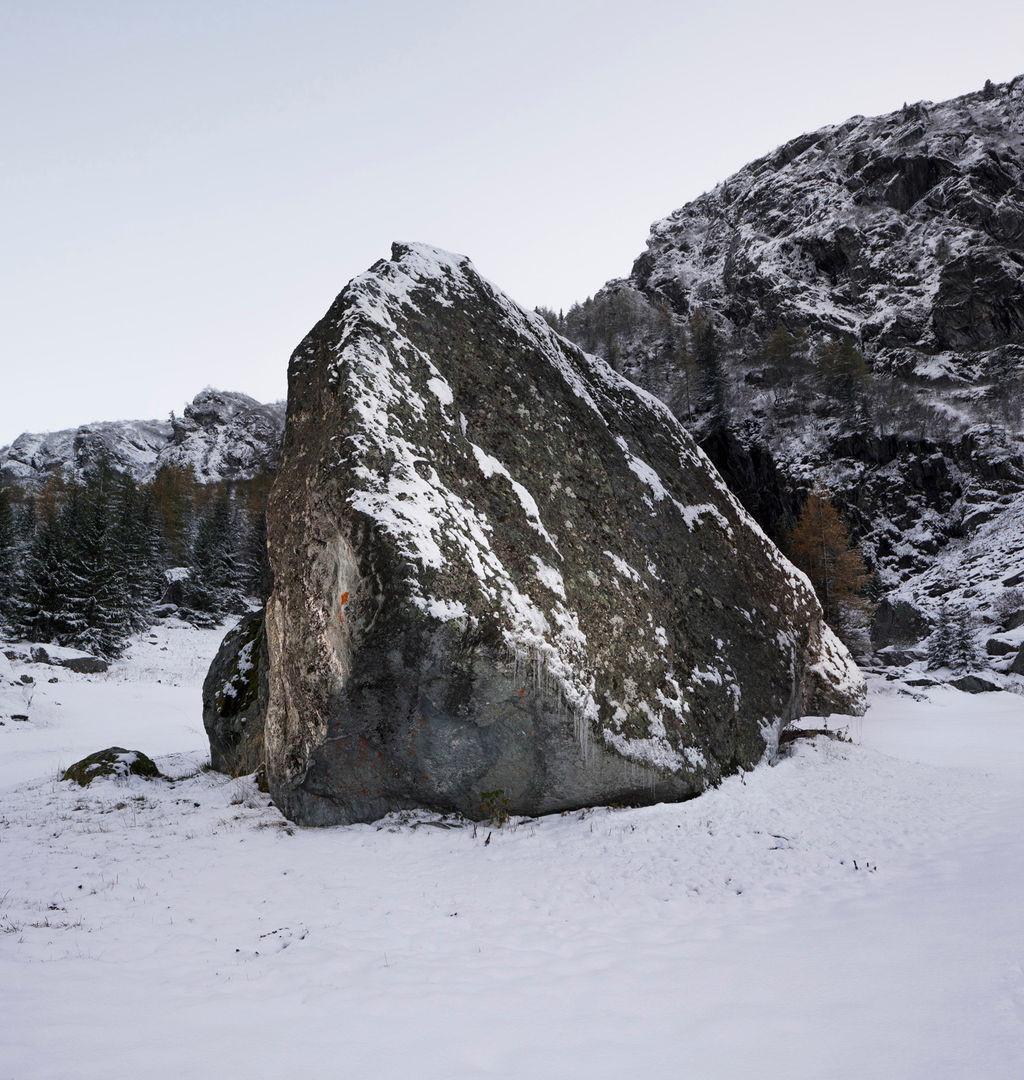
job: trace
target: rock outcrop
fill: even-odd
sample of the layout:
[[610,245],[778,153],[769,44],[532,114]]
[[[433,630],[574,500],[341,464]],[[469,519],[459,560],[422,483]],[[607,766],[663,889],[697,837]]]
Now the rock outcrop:
[[466,259],[421,246],[396,245],[391,256],[351,282],[291,357],[286,435],[267,517],[274,585],[266,618],[270,679],[265,755],[271,795],[287,815],[308,825],[368,821],[401,808],[424,807],[486,817],[497,803],[512,813],[539,813],[600,802],[647,802],[688,797],[773,753],[781,725],[800,714],[863,709],[864,681],[825,624],[811,588],[755,525],[665,406],[565,340],[483,280]]
[[[1021,383],[1024,378],[1024,76],[943,103],[920,102],[878,117],[857,117],[790,140],[652,226],[648,243],[627,278],[610,283],[591,300],[569,312],[560,329],[586,348],[598,351],[626,376],[666,401],[693,432],[747,507],[772,536],[783,536],[803,495],[818,483],[849,518],[889,607],[912,606],[922,617],[899,641],[919,640],[928,633],[939,596],[969,607],[993,622],[1006,575],[1020,570],[1023,539],[1016,509],[1024,496]],[[717,331],[719,385],[712,394],[699,385],[710,377],[689,335],[695,315]],[[865,367],[842,383],[824,356],[825,343],[846,334],[864,356]]]
[[283,403],[263,404],[246,395],[209,389],[201,391],[185,409],[182,416],[168,421],[117,421],[86,424],[77,428],[45,434],[23,433],[9,446],[0,448],[0,479],[33,490],[55,473],[79,477],[105,455],[117,471],[130,473],[139,482],[150,480],[163,465],[190,466],[200,482],[246,479],[275,466],[285,419]]

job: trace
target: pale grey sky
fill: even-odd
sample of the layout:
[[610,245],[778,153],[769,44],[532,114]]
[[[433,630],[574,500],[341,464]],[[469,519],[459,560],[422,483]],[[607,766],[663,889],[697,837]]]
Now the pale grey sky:
[[778,3],[557,0],[498,3],[462,0],[120,2],[5,0],[0,5],[0,106],[4,147],[0,177],[0,446],[24,430],[51,430],[93,420],[166,416],[206,385],[244,391],[265,400],[284,397],[287,356],[348,280],[388,252],[392,239],[423,241],[470,255],[480,270],[521,303],[566,307],[627,270],[645,245],[648,225],[792,136],[853,115],[890,111],[907,101],[944,99],[1024,71],[1024,5],[1006,0],[828,3],[823,0],[782,0]]

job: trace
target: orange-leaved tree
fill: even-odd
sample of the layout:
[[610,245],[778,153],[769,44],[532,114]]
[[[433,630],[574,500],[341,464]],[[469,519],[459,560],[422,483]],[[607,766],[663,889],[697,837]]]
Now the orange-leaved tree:
[[864,594],[869,578],[859,546],[851,540],[848,526],[823,489],[817,487],[808,497],[794,527],[788,534],[786,546],[789,557],[809,578],[820,600],[826,621],[846,643],[858,651],[865,646],[865,632],[870,606]]

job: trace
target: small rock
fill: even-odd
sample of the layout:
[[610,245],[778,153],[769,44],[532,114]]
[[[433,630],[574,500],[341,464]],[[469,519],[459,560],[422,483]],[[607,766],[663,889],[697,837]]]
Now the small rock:
[[1014,651],[1014,646],[997,638],[990,638],[986,643],[985,647],[988,654],[992,656],[1002,656]]
[[956,680],[952,681],[951,685],[964,692],[973,694],[998,691],[1002,688],[994,683],[975,675],[966,675]]
[[101,673],[107,671],[109,667],[109,662],[100,658],[91,656],[84,656],[66,659],[62,662],[62,666],[76,673],[91,674]]
[[163,778],[152,759],[140,751],[128,751],[121,747],[111,747],[92,754],[69,767],[62,775],[61,780],[74,780],[82,786],[87,786],[96,778],[102,776],[112,776],[124,778],[132,774],[146,778]]
[[1002,624],[1007,631],[1015,629],[1024,624],[1024,611],[1019,611],[1007,616],[1002,620]]

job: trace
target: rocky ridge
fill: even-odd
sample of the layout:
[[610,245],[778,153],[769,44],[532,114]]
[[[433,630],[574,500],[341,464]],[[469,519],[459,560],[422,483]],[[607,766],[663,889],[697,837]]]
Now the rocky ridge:
[[[944,103],[921,102],[880,117],[858,117],[791,140],[653,226],[647,246],[627,278],[612,283],[565,319],[563,330],[667,402],[696,435],[744,502],[773,535],[782,535],[813,483],[824,485],[848,516],[878,576],[888,604],[910,604],[918,613],[916,644],[930,631],[939,598],[968,603],[994,630],[1002,624],[1008,585],[1024,568],[1024,537],[1016,511],[1024,486],[1021,392],[1024,369],[1024,76]],[[679,336],[697,311],[717,328],[723,344],[727,424],[717,426],[706,401],[694,402],[676,349]],[[822,342],[848,334],[866,358],[869,374],[852,401],[839,401],[825,393],[813,357]],[[807,356],[787,371],[765,345],[778,326],[794,334]],[[875,645],[894,644],[878,624]]]
[[191,466],[200,482],[251,478],[265,467],[275,465],[284,424],[284,402],[262,404],[245,394],[206,389],[199,393],[179,416],[167,421],[122,421],[93,423],[58,432],[43,434],[25,433],[0,450],[0,479],[30,488],[38,487],[56,472],[79,476],[105,453],[117,470],[130,473],[139,483],[151,479],[163,465]]
[[781,724],[803,713],[862,709],[863,679],[823,621],[814,592],[749,517],[664,405],[572,345],[481,278],[466,259],[420,245],[394,245],[393,254],[349,284],[290,359],[287,424],[279,469],[268,507],[268,536],[275,581],[265,620],[270,687],[265,736],[268,781],[276,803],[294,819],[312,824],[374,820],[389,811],[418,806],[475,816],[543,812],[599,802],[684,798],[773,753]]

